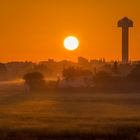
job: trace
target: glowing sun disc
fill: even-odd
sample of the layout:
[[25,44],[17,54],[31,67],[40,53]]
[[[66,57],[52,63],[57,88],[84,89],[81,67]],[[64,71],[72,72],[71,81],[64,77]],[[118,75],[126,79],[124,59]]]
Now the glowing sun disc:
[[75,50],[78,48],[79,44],[79,42],[77,38],[73,36],[71,36],[67,37],[64,41],[64,47],[68,50],[72,50],[70,51]]

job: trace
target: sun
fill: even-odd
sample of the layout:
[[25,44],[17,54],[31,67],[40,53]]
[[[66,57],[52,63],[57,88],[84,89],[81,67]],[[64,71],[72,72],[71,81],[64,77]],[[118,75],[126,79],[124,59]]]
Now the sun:
[[64,47],[68,50],[72,51],[77,49],[79,45],[79,40],[74,36],[69,36],[65,38],[64,43]]

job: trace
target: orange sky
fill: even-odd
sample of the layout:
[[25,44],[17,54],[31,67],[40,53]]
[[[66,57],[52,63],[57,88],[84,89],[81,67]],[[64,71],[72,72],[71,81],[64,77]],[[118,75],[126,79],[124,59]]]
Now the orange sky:
[[[140,0],[0,0],[0,62],[15,61],[37,61],[46,60],[49,58],[53,58],[59,60],[66,59],[76,61],[78,56],[81,56],[89,58],[94,58],[96,59],[104,57],[108,60],[121,60],[121,29],[117,28],[117,21],[123,17],[127,16],[133,20],[135,27],[130,29],[130,59],[135,60],[140,59]],[[78,37],[80,42],[80,45],[78,50],[72,52],[67,50],[63,46],[63,42],[64,38],[69,35],[74,35]]]

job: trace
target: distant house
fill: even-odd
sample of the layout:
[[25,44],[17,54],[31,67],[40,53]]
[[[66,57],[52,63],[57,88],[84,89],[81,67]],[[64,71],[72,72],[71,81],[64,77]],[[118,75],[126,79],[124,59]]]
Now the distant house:
[[93,80],[93,76],[91,75],[83,75],[85,76],[72,77],[74,78],[60,80],[59,83],[59,87],[71,87],[75,88],[82,87],[86,88],[87,87],[93,87],[94,85]]

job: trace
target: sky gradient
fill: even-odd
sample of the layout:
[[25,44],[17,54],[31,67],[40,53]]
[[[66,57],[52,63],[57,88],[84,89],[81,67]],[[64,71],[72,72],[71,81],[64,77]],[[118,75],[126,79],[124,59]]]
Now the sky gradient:
[[[69,60],[76,61],[78,56],[82,56],[89,59],[93,59],[104,58],[108,60],[121,60],[121,28],[117,28],[117,21],[126,16],[134,21],[134,27],[130,29],[130,60],[136,60],[140,59],[140,12],[139,8],[140,4],[140,0],[0,0],[0,62],[17,61],[33,61],[35,62],[45,60],[49,58],[53,58],[56,60],[68,59]],[[70,35],[74,35],[79,39],[80,45],[77,50],[72,52],[65,49],[63,45],[63,41],[65,37]]]

